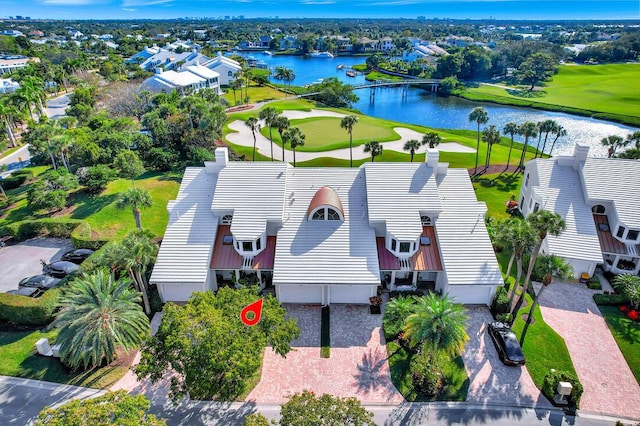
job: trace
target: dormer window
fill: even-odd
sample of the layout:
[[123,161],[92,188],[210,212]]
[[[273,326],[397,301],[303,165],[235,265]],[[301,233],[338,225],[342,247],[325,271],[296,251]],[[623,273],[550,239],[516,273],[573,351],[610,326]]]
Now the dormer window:
[[401,253],[409,253],[411,250],[411,243],[407,242],[400,242],[400,246],[399,251]]
[[337,193],[331,188],[327,186],[323,186],[314,195],[309,205],[307,212],[307,219],[317,221],[339,221],[344,220],[344,212],[341,201]]
[[627,236],[627,240],[629,240],[633,241],[637,240],[639,235],[639,231],[635,230],[629,230]]
[[222,217],[221,224],[224,225],[231,225],[232,223],[233,216],[231,215],[225,215]]
[[432,220],[430,216],[423,215],[422,217],[421,215],[421,222],[422,226],[431,226],[432,224]]
[[605,207],[601,205],[596,205],[592,207],[592,211],[595,215],[596,214],[602,215],[606,213]]
[[325,220],[325,210],[326,209],[322,208],[318,210],[312,215],[312,220]]

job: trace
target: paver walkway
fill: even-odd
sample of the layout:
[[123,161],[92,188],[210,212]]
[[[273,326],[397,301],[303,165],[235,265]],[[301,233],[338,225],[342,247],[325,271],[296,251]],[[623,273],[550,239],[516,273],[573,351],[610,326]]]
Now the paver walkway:
[[326,393],[343,397],[356,397],[364,403],[401,403],[404,399],[392,384],[387,359],[386,346],[381,330],[381,315],[370,315],[368,306],[354,305],[332,305],[330,326],[331,338],[331,355],[329,359],[320,358],[320,344],[321,310],[320,306],[286,305],[289,315],[297,318],[301,333],[301,337],[293,343],[294,350],[284,359],[268,348],[264,357],[261,381],[246,398],[247,401],[258,401],[262,403],[280,403],[286,401],[288,395],[307,389],[319,394]]
[[468,392],[467,401],[484,404],[500,404],[529,407],[550,408],[551,404],[535,385],[528,372],[526,366],[520,367],[506,366],[500,361],[496,350],[490,337],[486,331],[487,324],[493,320],[488,308],[478,307],[468,308],[470,319],[467,329],[470,339],[467,343],[462,356],[470,379],[470,387]]
[[618,347],[606,323],[591,296],[597,291],[590,290],[583,285],[559,283],[554,283],[547,288],[540,298],[540,306],[545,322],[564,338],[579,378],[584,388],[580,404],[581,411],[585,411],[637,419],[640,420],[640,388]]

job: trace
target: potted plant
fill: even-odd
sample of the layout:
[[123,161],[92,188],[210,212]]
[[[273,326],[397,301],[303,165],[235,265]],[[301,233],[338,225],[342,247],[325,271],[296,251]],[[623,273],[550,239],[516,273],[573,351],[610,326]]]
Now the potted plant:
[[374,296],[369,298],[370,304],[370,313],[373,314],[381,314],[381,306],[383,302],[382,298],[379,296]]

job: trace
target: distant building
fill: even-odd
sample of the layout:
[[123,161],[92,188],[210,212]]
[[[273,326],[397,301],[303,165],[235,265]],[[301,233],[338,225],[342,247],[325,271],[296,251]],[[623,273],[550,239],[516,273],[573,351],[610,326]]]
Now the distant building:
[[7,94],[14,93],[20,87],[19,83],[16,82],[10,79],[0,79],[0,94]]
[[30,58],[26,56],[14,55],[0,55],[0,75],[10,74],[12,72],[18,69],[24,68],[29,61],[40,62],[39,58]]
[[178,72],[174,71],[162,71],[160,68],[155,75],[149,78],[142,83],[141,88],[149,91],[153,93],[169,93],[174,90],[178,91],[182,95],[201,90],[207,88],[215,90],[217,93],[221,93],[218,73],[200,65],[193,65],[188,67],[183,71]]
[[203,63],[202,65],[216,72],[220,75],[220,85],[228,85],[234,80],[237,73],[242,71],[241,65],[236,61],[232,59],[223,56],[220,52],[216,57],[208,61]]
[[153,71],[157,68],[162,67],[165,71],[172,70],[176,70],[193,65],[202,64],[210,60],[210,58],[201,54],[196,50],[189,50],[178,53],[171,49],[173,45],[168,45],[169,49],[165,48],[159,48],[156,46],[146,48],[142,51],[131,57],[127,62],[134,63],[138,63],[141,68],[147,71]]
[[414,46],[413,50],[409,51],[404,51],[402,57],[404,61],[412,62],[418,59],[423,59],[433,57],[444,56],[448,55],[448,52],[440,47],[434,44],[428,44],[426,45],[418,45]]
[[15,30],[9,29],[11,30],[4,30],[2,31],[2,35],[11,36],[13,37],[24,36],[24,35],[21,31]]

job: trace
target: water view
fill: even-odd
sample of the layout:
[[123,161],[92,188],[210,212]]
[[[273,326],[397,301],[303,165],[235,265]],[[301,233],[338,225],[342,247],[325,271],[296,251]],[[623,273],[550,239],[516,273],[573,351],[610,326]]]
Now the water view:
[[[405,98],[401,94],[403,89],[397,88],[376,89],[375,102],[371,103],[369,89],[363,89],[355,92],[361,99],[352,106],[367,115],[381,118],[438,128],[476,130],[475,124],[468,122],[468,114],[475,106],[482,106],[488,111],[490,119],[489,124],[493,124],[501,130],[507,122],[542,121],[548,119],[554,119],[567,130],[567,136],[559,139],[554,149],[554,155],[571,153],[576,142],[588,143],[591,147],[591,156],[606,156],[606,149],[600,145],[600,140],[606,136],[615,134],[624,136],[638,129],[616,123],[561,113],[487,103],[480,103],[454,97],[445,98],[436,96],[424,90],[411,88]],[[272,56],[258,52],[246,55],[265,62],[270,69],[282,66],[293,69],[296,75],[291,85],[304,85],[316,82],[323,78],[336,77],[347,83],[358,84],[366,82],[364,75],[359,74],[354,77],[348,77],[345,71],[353,65],[365,63],[366,57],[306,58],[295,56]],[[338,69],[338,65],[343,65],[343,69]],[[516,137],[519,142],[524,140]]]

